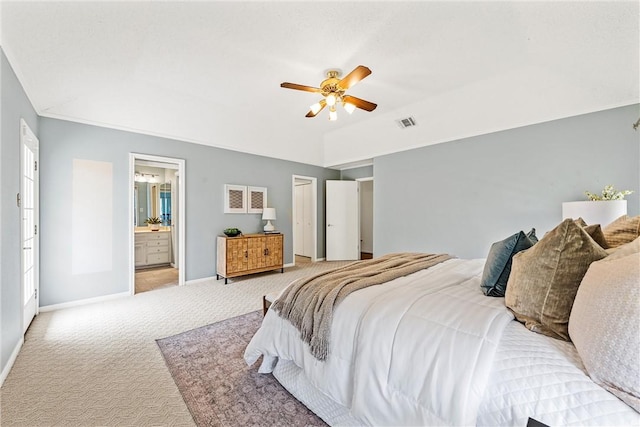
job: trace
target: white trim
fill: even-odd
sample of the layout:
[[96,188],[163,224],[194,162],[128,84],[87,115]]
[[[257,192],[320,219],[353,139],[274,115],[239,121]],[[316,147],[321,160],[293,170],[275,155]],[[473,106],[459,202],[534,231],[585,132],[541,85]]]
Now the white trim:
[[178,228],[178,259],[179,271],[178,286],[184,286],[186,277],[185,271],[186,247],[185,240],[186,220],[185,201],[186,197],[185,190],[185,160],[181,159],[168,157],[131,152],[129,155],[129,189],[128,212],[129,212],[127,224],[129,237],[128,241],[129,263],[129,295],[135,295],[135,254],[134,250],[135,234],[134,220],[132,213],[134,209],[133,205],[135,178],[135,164],[136,160],[141,160],[155,162],[177,164],[179,177],[178,184],[178,211],[179,215]]
[[0,387],[1,387],[9,374],[16,360],[19,353],[24,342],[24,338],[21,338],[14,349],[9,358],[5,366],[0,375]]
[[73,301],[58,304],[54,304],[40,307],[40,312],[47,312],[79,306],[103,302],[131,296],[129,292],[121,292],[119,293],[102,296]]
[[332,169],[337,169],[341,171],[360,168],[370,166],[374,165],[373,164],[373,159],[363,159],[365,160],[360,160],[336,165],[329,167]]
[[211,281],[211,280],[215,282],[217,281],[216,276],[207,276],[209,277],[204,277],[202,278],[189,280],[185,282],[185,285],[192,285],[201,283],[209,281]]
[[284,263],[283,268],[294,267],[295,265],[295,263],[293,262],[291,263],[285,264]]
[[317,258],[316,261],[317,262],[325,261],[325,257],[321,257],[323,258]]
[[372,176],[370,177],[356,178],[355,181],[360,182],[374,181],[374,177]]
[[318,201],[318,177],[313,177],[293,174],[292,177],[292,187],[291,185],[292,197],[292,251],[293,265],[295,265],[295,237],[296,199],[295,191],[296,185],[296,179],[301,179],[311,181],[311,187],[312,193],[311,197],[312,207],[312,238],[313,250],[311,262],[317,262],[317,253],[318,239],[317,235],[318,227],[318,215],[317,211]]
[[141,166],[153,167],[158,168],[167,169],[178,170],[178,165],[165,162],[163,162],[147,161],[138,159],[137,164]]
[[[296,158],[290,158],[276,157],[268,152],[236,146],[221,144],[215,144],[210,140],[195,139],[184,135],[179,135],[162,132],[157,132],[146,129],[134,127],[117,125],[113,123],[90,120],[64,114],[52,113],[36,109],[37,114],[42,117],[50,118],[78,123],[105,128],[119,130],[144,135],[154,136],[165,139],[169,139],[174,141],[192,143],[247,154],[251,154],[281,160],[287,160],[293,162],[303,162]],[[304,163],[320,167],[324,167],[321,161],[315,160],[311,163],[305,159]],[[26,80],[19,79],[21,83]],[[12,65],[15,63],[9,61]]]

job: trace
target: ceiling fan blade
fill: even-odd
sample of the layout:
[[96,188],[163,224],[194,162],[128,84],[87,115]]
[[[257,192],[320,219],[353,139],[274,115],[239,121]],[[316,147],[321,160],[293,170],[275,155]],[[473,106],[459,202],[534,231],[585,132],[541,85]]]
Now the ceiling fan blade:
[[371,74],[371,70],[367,67],[360,65],[352,71],[337,83],[338,86],[346,91],[348,89],[366,77]]
[[317,93],[321,92],[321,89],[319,88],[296,84],[294,83],[284,82],[279,85],[283,88],[287,88],[297,90],[312,92]]
[[323,99],[319,101],[320,107],[320,109],[315,113],[311,110],[307,113],[305,117],[310,118],[314,117],[323,110],[326,106],[326,101]]
[[351,104],[358,108],[362,109],[369,112],[374,110],[377,106],[377,104],[376,104],[353,96],[347,95],[343,97],[343,102]]

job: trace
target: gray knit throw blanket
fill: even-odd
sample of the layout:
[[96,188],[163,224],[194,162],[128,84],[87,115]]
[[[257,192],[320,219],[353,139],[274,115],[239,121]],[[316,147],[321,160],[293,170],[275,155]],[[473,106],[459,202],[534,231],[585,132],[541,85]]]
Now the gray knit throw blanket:
[[358,261],[339,268],[294,281],[271,306],[282,317],[289,320],[301,333],[301,339],[309,345],[311,353],[319,360],[324,361],[330,352],[330,331],[334,309],[349,293],[374,285],[378,285],[432,266],[453,258],[448,254],[396,253],[373,259]]

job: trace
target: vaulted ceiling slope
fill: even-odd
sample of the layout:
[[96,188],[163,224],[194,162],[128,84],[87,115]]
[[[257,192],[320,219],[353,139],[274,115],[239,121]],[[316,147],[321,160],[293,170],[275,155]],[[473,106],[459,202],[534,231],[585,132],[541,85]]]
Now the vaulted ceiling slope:
[[[334,166],[392,152],[639,102],[639,1],[574,2],[369,2],[365,1],[239,2],[57,2],[2,1],[0,43],[39,115],[145,133],[317,165]],[[329,122],[325,111],[313,119],[303,117],[319,95],[279,88],[283,80],[317,87],[330,67],[347,72],[362,63],[374,72],[348,92],[379,104],[372,113],[357,110],[350,116],[340,109],[337,122]],[[401,130],[395,120],[412,115],[419,126]]]

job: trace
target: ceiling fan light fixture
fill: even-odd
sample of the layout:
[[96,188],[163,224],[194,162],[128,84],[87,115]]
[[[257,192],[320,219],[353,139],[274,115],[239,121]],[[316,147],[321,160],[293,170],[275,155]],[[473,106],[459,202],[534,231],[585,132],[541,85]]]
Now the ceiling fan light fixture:
[[343,105],[344,109],[346,110],[348,114],[352,114],[356,107],[352,104],[347,102],[344,102]]
[[318,102],[310,106],[310,108],[311,112],[315,115],[322,109],[322,105]]
[[331,69],[326,71],[327,78],[317,87],[302,85],[288,82],[284,82],[279,85],[283,88],[298,90],[308,92],[317,93],[323,97],[320,101],[310,106],[310,110],[304,117],[311,118],[316,117],[325,107],[329,106],[329,120],[333,121],[337,120],[336,104],[340,104],[351,115],[356,108],[369,112],[376,110],[377,104],[346,94],[346,91],[366,77],[371,74],[371,70],[363,65],[359,65],[344,77],[340,78],[341,70]]

